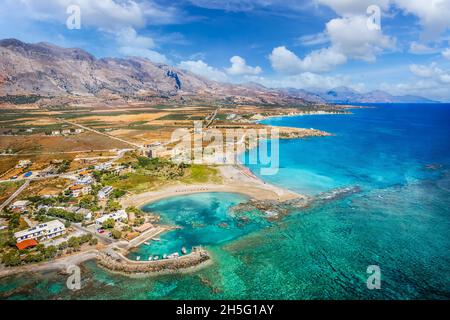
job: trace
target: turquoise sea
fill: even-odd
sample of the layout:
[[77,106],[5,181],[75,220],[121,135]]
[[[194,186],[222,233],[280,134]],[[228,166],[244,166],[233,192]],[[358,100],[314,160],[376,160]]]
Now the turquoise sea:
[[[144,245],[130,256],[146,256],[178,251],[184,246],[205,245],[213,255],[214,263],[207,268],[188,274],[135,279],[112,274],[97,267],[93,261],[82,265],[82,289],[73,293],[65,287],[66,278],[53,272],[23,275],[0,279],[0,298],[7,299],[286,299],[450,299],[450,104],[434,105],[378,105],[373,108],[351,110],[353,115],[323,115],[266,119],[267,124],[321,129],[334,134],[330,137],[299,140],[281,140],[280,145],[280,169],[277,175],[260,177],[268,182],[313,196],[339,187],[360,186],[360,192],[327,202],[319,202],[304,210],[298,210],[278,221],[268,222],[255,212],[250,212],[243,217],[230,210],[234,205],[248,200],[241,195],[218,193],[191,195],[162,200],[146,206],[145,210],[160,213],[165,222],[179,225],[184,228],[160,236],[161,240]],[[368,265],[378,265],[381,270],[381,290],[369,290],[366,285]],[[248,165],[255,174],[259,174],[259,165]]]

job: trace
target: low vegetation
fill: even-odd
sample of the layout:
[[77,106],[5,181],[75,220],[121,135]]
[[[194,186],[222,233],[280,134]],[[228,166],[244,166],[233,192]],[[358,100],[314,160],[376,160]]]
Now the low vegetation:
[[[101,184],[113,186],[115,190],[126,190],[133,193],[139,193],[155,189],[164,185],[179,181],[185,183],[205,183],[210,182],[219,183],[221,180],[217,169],[215,168],[203,165],[177,164],[163,158],[154,158],[152,159],[135,155],[126,155],[127,162],[122,163],[133,168],[133,172],[120,175],[104,172],[94,172],[96,178]],[[117,195],[122,196],[121,192]]]
[[4,96],[0,96],[0,102],[5,103],[9,103],[18,105],[21,104],[29,104],[34,103],[41,99],[43,97],[36,95],[8,95]]

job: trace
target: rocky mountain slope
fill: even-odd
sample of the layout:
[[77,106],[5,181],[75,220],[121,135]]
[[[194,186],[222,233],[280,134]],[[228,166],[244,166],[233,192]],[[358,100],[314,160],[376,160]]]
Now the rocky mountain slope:
[[36,95],[46,97],[81,97],[105,99],[123,98],[143,99],[147,101],[166,101],[227,102],[245,104],[293,105],[339,103],[366,103],[433,102],[425,98],[409,96],[397,97],[381,91],[375,91],[363,94],[348,88],[342,87],[327,91],[314,93],[299,89],[270,89],[255,83],[251,83],[239,85],[212,81],[187,71],[166,65],[154,63],[146,59],[137,57],[121,58],[106,58],[98,59],[84,50],[73,48],[63,48],[47,43],[28,44],[15,39],[0,40],[0,97],[10,95]]
[[214,100],[228,100],[239,103],[282,104],[302,104],[308,102],[300,98],[292,97],[280,91],[268,89],[262,86],[242,85],[236,85],[212,81],[187,71],[166,65],[153,63],[147,59],[135,57],[125,58],[109,58],[97,59],[90,54],[80,49],[67,49],[46,43],[28,44],[15,39],[0,40],[0,96],[11,95],[34,95],[60,97],[67,96],[109,98],[113,97],[154,98],[173,100],[181,99]]

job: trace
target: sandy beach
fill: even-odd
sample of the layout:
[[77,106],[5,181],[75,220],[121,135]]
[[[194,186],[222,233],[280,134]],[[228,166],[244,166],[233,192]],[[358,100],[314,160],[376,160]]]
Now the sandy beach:
[[252,174],[249,170],[239,165],[224,165],[218,167],[223,178],[222,184],[182,184],[172,185],[155,191],[151,191],[126,197],[120,202],[124,207],[131,206],[135,206],[140,207],[148,203],[171,197],[198,193],[217,192],[223,192],[243,194],[253,199],[262,200],[275,200],[282,201],[305,197],[306,196],[266,183]]

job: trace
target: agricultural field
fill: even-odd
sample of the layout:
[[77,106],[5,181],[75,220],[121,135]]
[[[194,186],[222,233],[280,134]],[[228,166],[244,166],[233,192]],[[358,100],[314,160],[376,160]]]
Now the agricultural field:
[[18,199],[26,199],[32,197],[43,196],[47,195],[52,196],[56,196],[58,195],[71,184],[70,180],[59,178],[55,179],[48,179],[42,180],[32,181],[28,187],[23,191]]
[[4,182],[0,183],[0,203],[2,203],[12,195],[23,183],[23,181],[14,181],[10,182]]

